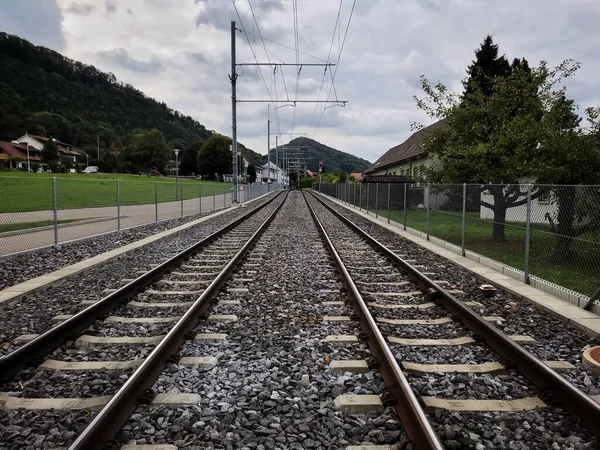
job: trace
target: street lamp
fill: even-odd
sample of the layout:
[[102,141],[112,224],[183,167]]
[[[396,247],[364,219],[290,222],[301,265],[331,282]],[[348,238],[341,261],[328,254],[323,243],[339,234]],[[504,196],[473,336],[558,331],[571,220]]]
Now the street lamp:
[[180,151],[179,149],[175,149],[172,151],[174,151],[176,159],[176,199],[180,198],[179,197],[178,178],[178,155]]

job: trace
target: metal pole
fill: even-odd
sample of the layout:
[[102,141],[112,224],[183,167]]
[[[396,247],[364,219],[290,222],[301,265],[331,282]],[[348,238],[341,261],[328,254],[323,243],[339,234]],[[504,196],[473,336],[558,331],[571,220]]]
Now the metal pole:
[[57,192],[56,179],[54,176],[52,180],[53,190],[53,204],[54,238],[54,247],[57,248],[58,244],[58,226],[57,203]]
[[217,211],[216,210],[216,199],[215,188],[215,184],[212,185],[213,201],[213,212]]
[[466,183],[463,183],[463,194],[462,215],[461,248],[462,252],[462,256],[466,255],[465,247],[466,233]]
[[426,237],[429,242],[430,239],[430,206],[429,189],[430,185],[428,183],[427,195],[426,224]]
[[202,197],[201,184],[199,184],[199,214],[203,213],[202,212]]
[[370,184],[367,184],[367,195],[366,213],[369,214],[369,200],[370,188]]
[[404,206],[403,224],[403,228],[406,232],[407,226],[406,228],[407,218],[407,183],[404,183]]
[[97,134],[97,158],[99,161],[99,134]]
[[236,204],[238,201],[238,180],[237,176],[238,172],[237,141],[237,127],[236,104],[236,82],[237,78],[236,69],[236,52],[235,21],[231,21],[231,73],[230,77],[232,88],[232,160],[233,176],[232,185],[233,189],[232,196],[232,201]]
[[178,150],[175,152],[176,156],[176,199],[178,198],[179,194],[179,190],[178,171],[178,155],[179,151]]
[[183,217],[184,213],[184,206],[183,189],[183,184],[180,184],[180,195],[181,213],[181,217]]
[[355,209],[356,207],[356,186],[357,185],[353,184],[353,205]]
[[526,227],[525,246],[524,269],[524,281],[527,285],[530,283],[529,276],[529,264],[530,242],[530,236],[531,214],[531,185],[528,185],[527,190],[527,196],[526,219]]
[[389,225],[390,221],[390,207],[391,189],[391,183],[388,183],[388,188],[387,207],[387,222]]
[[224,188],[223,197],[223,207],[225,210],[226,206],[226,192]]
[[375,212],[375,217],[378,218],[378,197],[379,185],[377,182],[376,186],[375,201],[376,199]]
[[158,183],[159,182],[155,181],[155,222],[158,222]]
[[362,182],[359,186],[359,211],[362,211]]
[[117,231],[120,231],[121,227],[120,222],[120,180],[117,180]]
[[275,144],[276,142],[275,148],[276,152],[275,157],[276,155],[276,162],[275,167],[276,165],[276,179],[278,184],[279,182],[279,174],[278,149],[278,137],[276,134],[276,139]]
[[270,178],[270,104],[268,104],[268,110],[267,131],[267,150],[268,154],[267,181],[267,192],[271,191],[270,190],[270,182],[269,184]]
[[28,169],[28,173],[31,172],[30,164],[30,160],[29,145],[30,144],[26,143],[27,147],[27,161]]

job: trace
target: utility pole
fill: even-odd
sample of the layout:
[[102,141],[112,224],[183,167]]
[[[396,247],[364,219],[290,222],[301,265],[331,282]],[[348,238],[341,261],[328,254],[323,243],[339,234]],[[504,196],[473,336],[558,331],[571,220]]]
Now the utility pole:
[[268,152],[267,177],[267,191],[270,191],[270,104],[268,104],[268,118],[267,122],[268,134],[268,140],[267,138],[268,143],[267,148]]
[[237,78],[236,69],[236,52],[235,21],[231,21],[231,73],[230,77],[232,88],[232,167],[233,177],[232,184],[233,188],[232,203],[238,203],[238,179],[237,175],[238,171],[237,144],[237,128],[236,105],[237,102],[236,97],[236,82]]
[[276,135],[276,147],[275,145],[276,153],[276,164],[275,162],[277,176],[276,177],[277,183],[279,183],[279,171],[278,152],[278,135]]
[[97,134],[97,158],[99,162],[99,134]]

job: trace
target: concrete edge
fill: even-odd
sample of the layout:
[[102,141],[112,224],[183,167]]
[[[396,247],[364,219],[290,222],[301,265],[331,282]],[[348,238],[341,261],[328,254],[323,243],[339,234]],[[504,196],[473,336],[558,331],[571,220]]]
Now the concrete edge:
[[451,262],[486,280],[491,284],[533,304],[557,318],[572,325],[593,337],[600,337],[600,316],[585,310],[564,299],[560,298],[538,288],[518,280],[503,271],[505,266],[500,263],[470,251],[466,251],[466,256],[462,257],[459,247],[444,241],[444,246],[438,245],[426,240],[426,234],[416,230],[406,231],[402,229],[403,225],[392,221],[388,224],[386,218],[376,218],[372,215],[358,210],[336,199],[326,195],[320,194],[324,198],[356,214],[433,252]]
[[[160,240],[177,234],[215,217],[258,200],[276,191],[271,191],[260,196],[241,204],[222,209],[214,213],[171,229],[160,232],[130,243],[126,245],[78,262],[49,273],[36,277],[19,284],[11,286],[0,291],[0,308],[8,306],[26,296],[47,288],[56,283],[76,275],[129,252],[146,246]],[[91,236],[83,239],[89,239],[95,236]]]
[[[98,217],[94,218],[80,220],[74,220],[71,222],[69,222],[58,224],[58,228],[66,228],[74,226],[90,224],[102,222],[117,219],[114,217]],[[11,237],[11,236],[22,235],[43,231],[51,230],[55,227],[52,224],[47,226],[37,227],[11,231],[0,233],[0,238]],[[5,255],[7,256],[19,254],[25,252],[16,253]],[[127,216],[122,216],[123,218]]]

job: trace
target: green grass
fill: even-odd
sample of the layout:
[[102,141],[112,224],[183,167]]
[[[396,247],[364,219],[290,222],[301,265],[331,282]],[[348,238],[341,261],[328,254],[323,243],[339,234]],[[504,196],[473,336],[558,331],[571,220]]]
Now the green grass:
[[[112,206],[117,204],[117,180],[120,180],[120,196],[121,206],[129,205],[150,204],[155,202],[155,185],[157,189],[159,202],[176,201],[176,189],[175,178],[159,178],[122,174],[29,174],[25,172],[0,172],[0,190],[2,197],[0,204],[0,213],[21,212],[47,210],[53,209],[52,177],[56,175],[57,193],[57,205],[59,209],[67,209]],[[199,198],[200,192],[203,197],[213,195],[213,187],[215,194],[230,193],[231,183],[219,183],[185,179],[181,179],[180,183],[184,199]]]
[[[600,286],[600,235],[589,233],[573,240],[573,256],[569,261],[563,262],[558,260],[555,253],[556,237],[545,224],[532,224],[530,240],[530,274],[581,293],[585,295],[592,295]],[[505,229],[506,241],[496,242],[492,240],[492,221],[479,219],[479,213],[467,213],[465,247],[470,250],[515,268],[523,270],[525,250],[525,229],[523,224],[507,223]],[[430,235],[434,236],[460,246],[461,241],[462,218],[460,213],[431,210],[430,215]],[[407,210],[407,226],[425,232],[427,228],[427,214],[425,209]],[[404,211],[391,211],[390,219],[402,225],[404,220]],[[380,216],[387,217],[387,211],[379,211]]]
[[[0,233],[22,230],[42,227],[54,225],[54,221],[50,220],[46,221],[28,222],[22,223],[0,224]],[[65,219],[61,220],[57,220],[58,224],[69,223],[81,221],[86,219]]]

